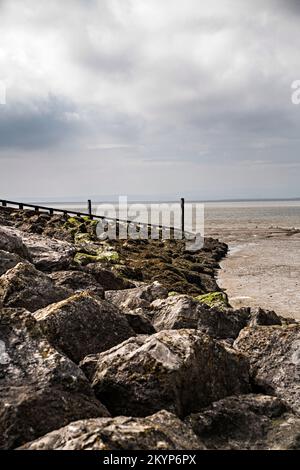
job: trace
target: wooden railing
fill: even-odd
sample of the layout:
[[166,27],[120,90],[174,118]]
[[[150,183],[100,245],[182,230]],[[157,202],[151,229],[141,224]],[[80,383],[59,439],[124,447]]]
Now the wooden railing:
[[186,232],[184,228],[184,199],[181,199],[181,228],[167,226],[134,221],[108,217],[95,214],[92,214],[92,205],[90,200],[88,200],[88,212],[83,212],[38,205],[36,204],[24,203],[0,199],[0,204],[3,207],[10,207],[14,208],[16,207],[20,210],[30,209],[37,213],[42,212],[46,212],[51,215],[58,214],[62,214],[66,219],[70,216],[81,217],[88,217],[92,220],[95,219],[99,219],[103,221],[112,222],[116,223],[116,230],[119,234],[119,224],[127,224],[127,226],[133,224],[137,227],[143,228],[148,228],[148,235],[153,229],[157,229],[160,235],[160,239],[163,230],[170,231],[170,238],[176,238],[185,238],[188,233],[189,237],[194,235],[190,232]]

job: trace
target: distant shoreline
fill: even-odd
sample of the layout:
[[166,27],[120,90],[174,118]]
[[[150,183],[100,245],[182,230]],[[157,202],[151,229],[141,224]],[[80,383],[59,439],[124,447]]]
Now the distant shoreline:
[[[50,200],[43,198],[37,200],[30,198],[13,198],[9,200],[17,200],[21,202],[33,203],[40,204],[38,203],[49,204],[86,204],[87,199],[91,199],[94,204],[101,203],[115,203],[119,201],[116,198],[110,199],[104,196],[101,198],[100,196],[96,197],[91,197],[87,196],[86,199],[82,198],[67,199],[59,198]],[[254,198],[222,199],[192,199],[186,198],[187,203],[233,203],[258,202],[300,202],[300,197],[296,197],[292,198]],[[130,203],[159,204],[157,203],[175,203],[179,202],[179,198],[177,199],[165,199],[163,198],[154,200],[146,199],[134,199],[129,196],[127,201]]]

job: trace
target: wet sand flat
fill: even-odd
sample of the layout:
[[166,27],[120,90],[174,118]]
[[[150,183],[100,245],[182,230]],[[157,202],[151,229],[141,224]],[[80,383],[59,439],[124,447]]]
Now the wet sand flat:
[[242,230],[232,230],[223,226],[222,228],[211,227],[207,229],[206,234],[216,236],[229,245],[229,254],[221,263],[221,269],[218,276],[218,283],[221,288],[225,289],[229,297],[230,302],[233,307],[250,306],[273,310],[279,314],[288,317],[300,318],[300,233],[289,229],[247,227]]

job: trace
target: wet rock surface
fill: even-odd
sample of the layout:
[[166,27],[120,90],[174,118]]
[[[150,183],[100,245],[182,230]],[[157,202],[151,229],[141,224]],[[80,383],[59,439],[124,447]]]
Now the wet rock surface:
[[136,416],[145,416],[161,409],[166,409],[178,415],[183,416],[227,395],[249,391],[248,362],[243,355],[222,346],[208,336],[194,330],[166,330],[150,336],[137,336],[110,350],[95,356],[89,356],[82,361],[81,366],[83,370],[92,383],[95,393],[113,415],[122,414]]
[[70,297],[63,301],[49,306],[44,309],[35,312],[34,316],[42,330],[52,345],[60,350],[76,363],[83,359],[88,354],[93,354],[107,350],[114,346],[135,335],[126,318],[116,306],[84,292]]
[[102,404],[96,400],[91,388],[86,378],[79,368],[70,360],[53,349],[41,332],[37,323],[30,313],[22,309],[1,309],[0,314],[0,340],[5,352],[1,354],[0,369],[0,449],[14,448],[62,426],[74,420],[90,417],[108,416],[108,412]]
[[141,450],[200,450],[205,448],[201,442],[189,427],[182,422],[174,415],[166,411],[161,411],[153,415],[143,418],[122,417],[93,419],[74,422],[64,428],[55,431],[35,441],[24,446],[23,449],[28,450]]

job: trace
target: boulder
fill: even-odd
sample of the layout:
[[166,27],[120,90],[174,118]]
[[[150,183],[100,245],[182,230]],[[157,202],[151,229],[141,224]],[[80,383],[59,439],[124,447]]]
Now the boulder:
[[38,322],[42,330],[52,345],[62,351],[71,359],[77,363],[87,355],[94,354],[107,350],[114,346],[135,335],[135,333],[127,321],[126,317],[120,312],[116,306],[87,293],[82,293],[76,294],[61,302],[49,306],[34,313],[34,317]]
[[92,275],[84,272],[78,271],[57,271],[49,275],[54,281],[57,286],[66,288],[74,292],[84,291],[88,291],[102,298],[104,297],[104,290],[102,286],[98,283]]
[[0,225],[0,250],[8,252],[13,253],[21,257],[21,258],[30,260],[30,255],[28,250],[21,238],[20,235],[21,232],[14,228]]
[[103,405],[97,401],[89,384],[83,373],[74,363],[51,347],[49,343],[42,334],[36,321],[30,313],[22,309],[1,309],[0,314],[0,343],[3,347],[5,353],[0,362],[0,449],[7,449],[14,448],[67,424],[72,421],[80,419],[108,416],[109,414]]
[[66,298],[72,293],[66,289],[55,286],[54,281],[43,273],[35,269],[35,267],[28,263],[18,263],[16,266],[8,271],[0,277],[0,305],[7,307],[21,307],[33,312],[50,304]]
[[248,327],[242,330],[234,345],[236,349],[248,355],[250,362],[250,368],[252,379],[258,389],[268,394],[275,395],[281,398],[296,413],[300,414],[300,324],[292,324],[284,326],[264,326]]
[[231,349],[220,344],[206,335],[194,330],[183,329],[162,331],[151,336],[141,335],[130,339],[110,350],[94,356],[89,356],[82,361],[81,367],[91,381],[96,394],[99,398],[108,408],[113,415],[120,415],[145,416],[165,408],[181,417],[228,395],[249,392],[248,362],[244,355],[238,353]]
[[198,413],[193,414],[187,417],[185,421],[191,427],[208,449],[223,450],[258,450],[267,449],[274,445],[274,439],[268,436],[268,432],[273,430],[281,420],[285,423],[284,414],[287,411],[285,406],[278,398],[269,396],[249,394],[245,395],[228,397],[214,403],[209,407]]
[[23,232],[19,233],[30,254],[33,264],[40,270],[48,272],[66,269],[69,267],[73,260],[76,250],[73,244],[64,241],[51,238],[42,235]]
[[54,281],[44,274],[28,263],[18,263],[16,266],[8,271],[0,277],[0,305],[7,307],[18,307],[25,308],[31,312],[37,310],[55,302],[65,299],[72,293],[66,289],[57,287],[55,286]]
[[116,305],[124,311],[134,311],[139,308],[146,311],[146,312],[151,310],[151,302],[157,299],[165,299],[168,295],[168,291],[158,282],[154,282],[154,283],[130,289],[114,291],[105,291],[105,298]]
[[143,418],[122,417],[110,418],[101,418],[78,421],[70,424],[63,428],[50,433],[37,440],[27,444],[22,447],[23,450],[131,450],[198,450],[205,449],[201,442],[189,427],[172,414],[166,411],[161,411],[153,415]]
[[6,251],[0,250],[0,276],[5,273],[10,269],[14,267],[19,263],[25,261],[18,255],[14,253],[11,253]]
[[282,325],[282,322],[279,316],[273,311],[267,311],[260,308],[254,308],[256,309],[251,309],[251,316],[249,324],[249,326],[259,326]]
[[153,326],[149,318],[144,314],[142,309],[140,308],[133,311],[126,312],[128,311],[124,312],[127,320],[129,324],[136,334],[145,334],[150,335],[156,333],[156,329]]
[[221,291],[216,291],[218,292],[211,292],[207,294],[197,296],[196,299],[197,300],[201,303],[203,303],[209,307],[213,307],[220,310],[224,310],[230,307],[228,300],[228,297],[226,293]]
[[199,316],[198,329],[215,338],[229,340],[232,342],[237,338],[240,332],[248,323],[250,316],[250,308],[242,308],[235,310],[231,308],[224,310],[219,310],[214,308],[206,309],[203,304],[199,308]]
[[168,291],[158,282],[154,282],[151,284],[124,290],[114,290],[105,292],[105,298],[120,308],[121,311],[125,313],[129,323],[137,334],[154,334],[156,331],[151,322],[152,314],[152,309],[151,302],[156,299],[164,298],[168,296]]
[[96,263],[91,263],[83,267],[84,271],[92,275],[101,286],[103,287],[104,291],[111,290],[128,289],[134,287],[134,284],[126,279],[108,269],[104,268],[102,263]]
[[272,421],[272,425],[267,434],[266,443],[264,447],[270,450],[300,450],[300,418],[297,416],[288,413],[282,417],[276,420]]
[[197,329],[199,318],[199,304],[191,297],[187,295],[177,295],[175,296],[171,296],[165,299],[158,299],[153,302],[151,306],[153,311],[153,324],[157,331],[171,329],[179,329],[184,328]]
[[238,335],[241,329],[246,326],[250,316],[249,309],[232,310],[234,309],[220,310],[211,308],[187,295],[175,295],[162,300],[157,300],[152,302],[151,306],[153,310],[153,324],[156,330],[188,328],[198,329],[216,339],[235,339]]

